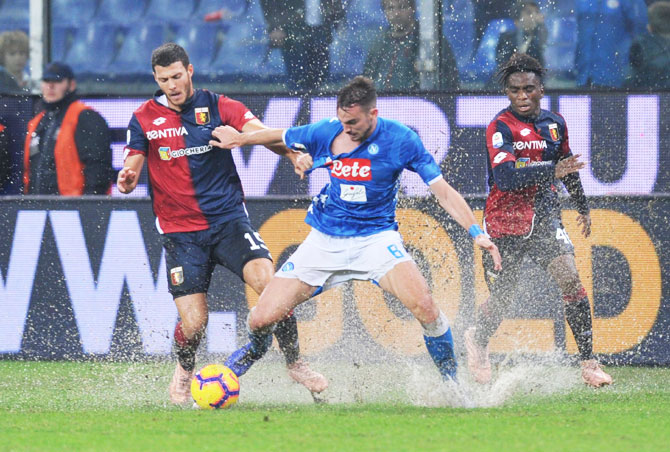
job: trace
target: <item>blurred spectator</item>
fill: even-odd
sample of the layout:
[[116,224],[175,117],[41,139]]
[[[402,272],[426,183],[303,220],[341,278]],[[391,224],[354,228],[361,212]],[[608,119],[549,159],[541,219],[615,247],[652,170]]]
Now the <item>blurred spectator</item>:
[[[416,90],[420,88],[420,80],[418,67],[419,51],[419,29],[416,17],[416,0],[382,0],[382,6],[390,26],[372,43],[367,56],[364,69],[364,74],[372,79],[380,91]],[[452,50],[447,40],[442,39],[440,71],[438,78],[439,82],[438,88],[444,90],[458,90],[458,70]]]
[[513,14],[509,0],[472,0],[474,20],[475,38],[473,48],[475,52],[477,48],[486,28],[491,21],[497,19],[513,17]]
[[544,21],[544,17],[536,1],[518,1],[515,6],[515,29],[509,31],[501,34],[497,46],[496,59],[497,66],[500,67],[508,61],[514,53],[524,53],[536,59],[544,66],[544,50],[546,45],[547,35],[547,30]]
[[29,87],[29,80],[24,71],[29,57],[29,40],[27,34],[19,29],[14,31],[7,31],[0,34],[0,92],[5,93],[19,93],[27,91]]
[[5,183],[8,179],[10,175],[11,163],[11,157],[9,151],[9,141],[8,137],[6,133],[6,127],[2,124],[0,124],[0,188],[2,188]]
[[49,65],[44,71],[42,85],[42,100],[45,108],[28,123],[28,129],[24,150],[24,194],[59,194],[67,196],[78,196],[84,194],[107,194],[115,177],[111,162],[112,155],[110,147],[111,134],[107,124],[100,114],[91,109],[77,99],[76,92],[76,81],[72,69],[66,64],[56,62]]
[[632,74],[626,85],[637,88],[670,89],[670,1],[658,1],[651,4],[648,10],[649,22],[648,26],[649,34],[643,34],[635,39],[630,50],[630,59]]
[[329,46],[332,41],[333,31],[344,18],[345,14],[342,0],[288,0],[284,1],[268,0],[260,0],[268,30],[271,47],[276,47],[281,49],[285,67],[293,89],[300,91],[313,91],[319,88],[329,75],[330,71],[330,61]]
[[647,25],[647,8],[644,0],[576,0],[575,6],[578,30],[575,60],[575,66],[578,86],[607,87],[622,87],[628,65],[630,44],[634,37],[644,32]]

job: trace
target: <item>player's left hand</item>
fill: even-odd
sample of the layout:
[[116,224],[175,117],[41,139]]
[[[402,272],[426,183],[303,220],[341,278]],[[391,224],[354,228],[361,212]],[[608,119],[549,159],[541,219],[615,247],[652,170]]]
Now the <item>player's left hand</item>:
[[313,162],[311,155],[307,153],[305,153],[291,149],[289,151],[286,155],[293,164],[295,173],[299,175],[300,179],[304,179],[306,171],[312,168]]
[[589,214],[583,215],[582,216],[581,214],[577,216],[577,221],[578,225],[580,225],[582,229],[582,235],[585,237],[589,237],[591,233],[591,219]]
[[498,249],[496,245],[484,234],[481,234],[474,238],[474,243],[480,247],[486,250],[490,253],[494,263],[494,270],[498,271],[502,269],[502,259]]

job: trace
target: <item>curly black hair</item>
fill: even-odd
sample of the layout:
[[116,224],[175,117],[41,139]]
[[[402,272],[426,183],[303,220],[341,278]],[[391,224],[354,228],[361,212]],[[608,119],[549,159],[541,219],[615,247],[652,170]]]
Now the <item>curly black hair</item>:
[[524,53],[515,53],[507,62],[498,69],[496,76],[499,82],[504,89],[506,87],[509,76],[517,72],[531,72],[537,75],[541,82],[546,70],[538,60]]

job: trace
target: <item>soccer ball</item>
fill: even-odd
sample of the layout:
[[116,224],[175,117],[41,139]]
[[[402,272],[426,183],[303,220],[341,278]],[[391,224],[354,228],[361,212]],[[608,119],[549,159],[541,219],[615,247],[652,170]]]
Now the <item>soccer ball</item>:
[[204,409],[221,409],[226,408],[236,403],[238,399],[240,389],[238,376],[230,369],[223,365],[215,364],[211,364],[204,367],[196,373],[191,384],[191,393],[194,400],[198,406]]

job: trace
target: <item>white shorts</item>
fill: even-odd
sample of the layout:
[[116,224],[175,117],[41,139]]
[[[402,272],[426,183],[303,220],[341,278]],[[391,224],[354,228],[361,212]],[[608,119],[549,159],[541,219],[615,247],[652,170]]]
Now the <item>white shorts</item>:
[[275,275],[279,277],[298,279],[312,286],[321,287],[326,290],[340,284],[353,279],[362,280],[370,280],[376,283],[398,263],[413,260],[404,248],[401,236],[397,231],[384,231],[373,235],[361,237],[340,237],[327,235],[313,228],[307,238],[288,259]]

